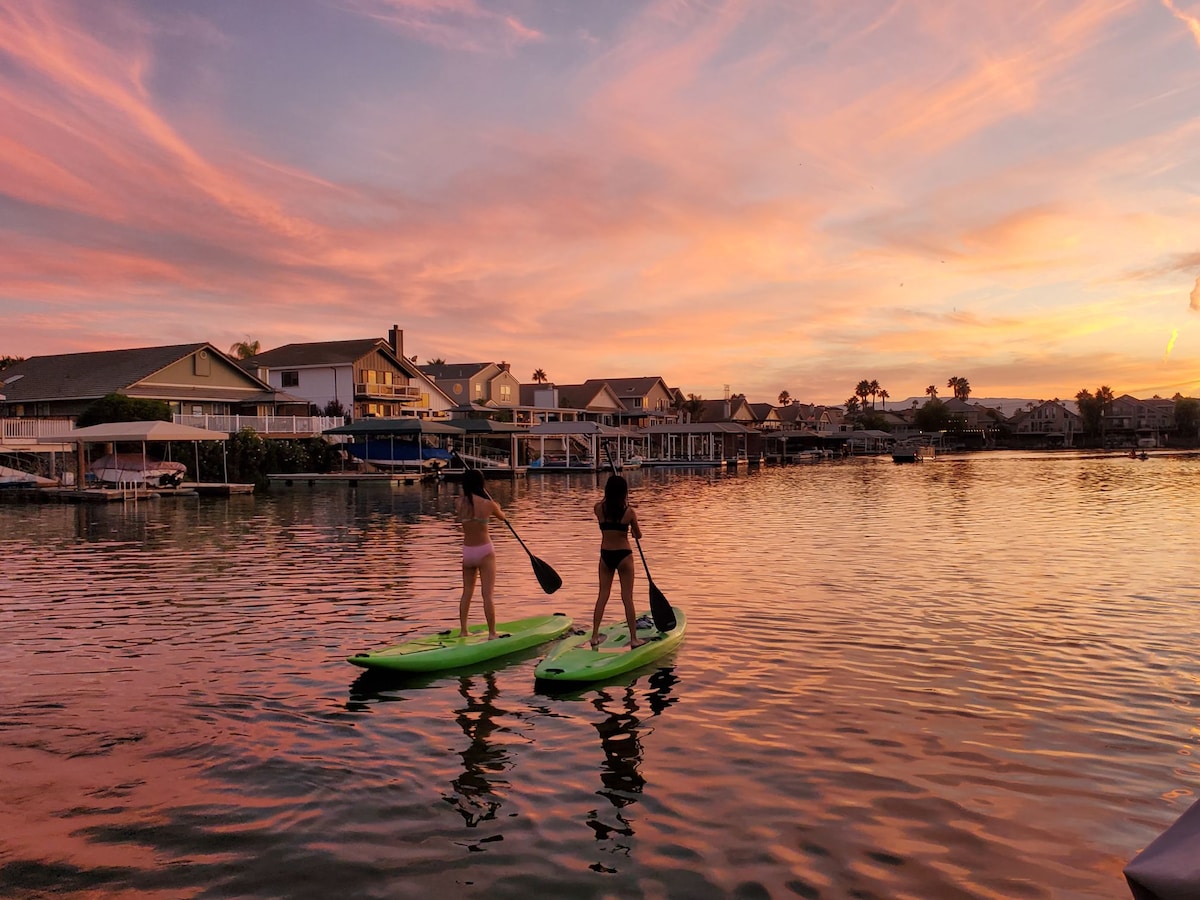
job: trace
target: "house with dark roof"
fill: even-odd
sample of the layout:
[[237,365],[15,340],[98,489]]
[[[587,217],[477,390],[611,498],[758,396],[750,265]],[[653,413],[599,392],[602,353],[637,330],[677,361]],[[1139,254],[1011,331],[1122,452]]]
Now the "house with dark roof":
[[18,417],[76,417],[94,402],[112,393],[168,403],[175,415],[234,415],[307,414],[307,404],[265,383],[208,342],[188,344],[31,357],[5,370],[7,415]]
[[303,398],[319,410],[341,407],[345,414],[355,419],[370,417],[395,418],[407,416],[446,417],[456,403],[403,354],[403,332],[394,325],[388,339],[372,338],[288,344],[256,355],[240,362],[242,366],[273,386]]
[[512,409],[520,405],[520,382],[511,372],[509,363],[503,361],[499,363],[489,362],[442,364],[427,364],[420,367],[420,371],[429,378],[461,408],[479,407]]
[[735,422],[751,428],[755,427],[757,421],[754,412],[746,401],[744,395],[738,394],[724,400],[701,400],[699,404],[699,410],[693,417],[693,422],[705,422],[709,423],[724,422]]
[[1058,400],[1052,400],[1030,405],[1030,409],[1018,411],[1008,422],[1013,444],[1028,447],[1073,447],[1083,434],[1084,428],[1082,417]]
[[576,410],[578,419],[608,425],[619,425],[626,408],[607,381],[591,380],[580,384],[556,385],[560,408]]
[[643,428],[653,425],[677,421],[679,417],[674,393],[660,376],[643,376],[637,377],[589,379],[580,386],[586,388],[606,384],[620,401],[624,411],[618,413],[618,424],[630,427]]
[[782,420],[776,407],[770,403],[764,402],[762,403],[749,403],[749,407],[756,419],[756,427],[764,431],[779,431],[782,427]]

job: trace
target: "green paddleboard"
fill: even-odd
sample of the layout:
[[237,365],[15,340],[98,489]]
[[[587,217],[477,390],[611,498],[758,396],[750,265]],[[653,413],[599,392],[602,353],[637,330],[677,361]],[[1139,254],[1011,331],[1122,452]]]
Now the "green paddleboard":
[[469,625],[467,637],[458,637],[458,626],[445,631],[427,635],[376,651],[359,653],[346,658],[350,663],[364,668],[406,672],[430,672],[472,665],[527,649],[558,637],[570,628],[572,620],[564,614],[536,616],[497,624],[497,632],[504,636],[489,641],[486,624]]
[[[669,632],[661,633],[651,624],[637,629],[637,636],[647,642],[631,650],[628,627],[624,621],[600,628],[605,638],[594,650],[589,644],[590,630],[581,635],[570,635],[555,645],[548,654],[535,668],[535,678],[547,681],[577,682],[602,680],[639,668],[668,653],[682,641],[686,627],[686,615],[679,608],[673,607],[677,625]],[[648,612],[639,617],[640,622],[650,622],[651,618]]]

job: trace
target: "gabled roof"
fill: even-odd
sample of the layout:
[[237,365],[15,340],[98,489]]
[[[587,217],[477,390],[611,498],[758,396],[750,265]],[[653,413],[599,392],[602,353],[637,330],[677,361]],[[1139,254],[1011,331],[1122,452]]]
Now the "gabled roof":
[[[214,358],[234,364],[208,341],[181,345],[90,352],[31,357],[6,369],[4,377],[8,382],[4,391],[9,403],[99,398],[126,389],[200,350],[207,350]],[[271,389],[247,372],[246,377],[267,390]]]
[[645,397],[653,390],[656,385],[661,385],[664,391],[670,394],[670,389],[660,376],[643,376],[639,377],[595,379],[588,379],[582,384],[587,385],[596,385],[607,384],[618,398],[623,400],[626,398]]
[[612,409],[616,411],[624,409],[624,405],[606,381],[593,380],[580,384],[558,385],[560,408],[583,410],[587,410],[593,407],[601,396],[606,396],[613,404]]
[[474,363],[437,364],[427,364],[418,367],[422,372],[435,379],[468,379],[477,375],[485,369],[496,364],[489,362],[476,362]]
[[761,402],[759,403],[748,403],[747,405],[759,421],[766,421],[774,412],[776,421],[782,419],[777,408],[772,404],[768,402]]
[[291,343],[256,355],[239,363],[250,372],[259,367],[274,369],[291,367],[295,368],[352,364],[377,350],[381,350],[398,363],[410,375],[416,375],[416,369],[410,361],[397,357],[391,345],[383,338],[366,338],[362,339],[321,342]]

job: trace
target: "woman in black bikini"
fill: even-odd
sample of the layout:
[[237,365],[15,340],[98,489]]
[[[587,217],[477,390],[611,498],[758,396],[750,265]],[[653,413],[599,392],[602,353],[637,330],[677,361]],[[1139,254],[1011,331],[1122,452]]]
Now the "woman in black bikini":
[[620,577],[622,602],[630,634],[630,648],[644,644],[636,635],[636,612],[633,601],[633,590],[635,567],[628,535],[631,530],[636,539],[640,539],[641,532],[634,509],[628,505],[628,484],[622,476],[612,475],[606,482],[603,500],[595,504],[594,510],[601,533],[601,543],[599,569],[599,593],[595,608],[590,643],[594,649],[603,639],[599,632],[615,575]]

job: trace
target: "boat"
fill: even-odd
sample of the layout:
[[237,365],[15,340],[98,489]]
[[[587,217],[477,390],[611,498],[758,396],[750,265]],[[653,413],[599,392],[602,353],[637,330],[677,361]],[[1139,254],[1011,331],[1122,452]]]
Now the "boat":
[[637,636],[647,642],[633,649],[629,648],[630,639],[628,626],[624,620],[601,628],[602,641],[595,649],[589,644],[590,631],[580,634],[572,634],[560,641],[535,668],[535,678],[545,681],[564,682],[597,681],[616,676],[644,666],[664,656],[682,642],[686,629],[686,615],[678,607],[672,607],[676,620],[675,627],[667,632],[659,632],[649,612],[644,613],[637,619]]
[[912,442],[902,442],[895,445],[892,450],[892,458],[895,463],[918,462],[933,456],[935,451],[931,445]]
[[410,440],[388,440],[380,439],[346,443],[344,448],[350,456],[379,469],[436,469],[448,466],[453,459],[453,454],[446,449],[427,446],[418,441]]
[[347,661],[362,668],[412,673],[431,672],[468,666],[521,651],[557,638],[570,628],[573,620],[560,612],[501,623],[496,626],[501,637],[489,641],[487,625],[479,623],[469,626],[467,637],[459,637],[457,626],[374,651],[362,652],[347,657]]
[[0,465],[0,488],[33,488],[54,486],[58,484],[56,480],[43,477],[14,468]]
[[149,487],[178,487],[184,480],[187,470],[184,464],[171,461],[156,461],[138,453],[112,453],[99,458],[91,464],[90,471],[97,482],[108,484],[125,485],[130,484]]

